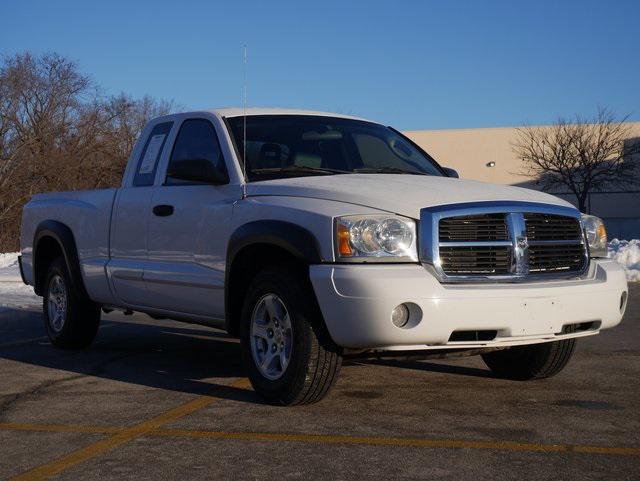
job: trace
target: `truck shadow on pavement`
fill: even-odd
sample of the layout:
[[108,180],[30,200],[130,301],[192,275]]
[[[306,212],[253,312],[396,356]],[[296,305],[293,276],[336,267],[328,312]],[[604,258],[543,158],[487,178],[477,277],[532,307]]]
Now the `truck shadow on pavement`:
[[[45,336],[41,312],[7,309],[0,312],[0,358],[63,371],[141,385],[159,389],[203,395],[213,395],[221,398],[253,403],[264,403],[252,390],[226,386],[232,379],[246,376],[242,362],[239,342],[220,331],[194,326],[177,327],[173,321],[155,321],[145,316],[138,316],[135,322],[103,316],[100,329],[92,346],[85,350],[69,351],[54,348]],[[11,326],[20,331],[19,337],[9,335]]]
[[[40,311],[8,308],[0,312],[0,358],[82,375],[97,377],[161,389],[200,395],[213,395],[220,398],[259,404],[265,403],[253,391],[227,386],[232,382],[227,380],[246,376],[238,340],[230,337],[222,331],[170,321],[157,321],[140,314],[131,318],[120,315],[103,316],[98,334],[92,346],[85,350],[69,351],[54,348],[45,335]],[[414,370],[487,378],[496,377],[488,370],[455,365],[413,360],[367,360],[345,359],[345,365],[375,365]]]
[[[489,370],[457,365],[445,364],[436,363],[422,360],[392,360],[372,360],[362,361],[363,364],[377,365],[398,368],[432,372],[447,374],[452,374],[484,378],[503,379],[494,374]],[[462,359],[459,357],[456,359]]]

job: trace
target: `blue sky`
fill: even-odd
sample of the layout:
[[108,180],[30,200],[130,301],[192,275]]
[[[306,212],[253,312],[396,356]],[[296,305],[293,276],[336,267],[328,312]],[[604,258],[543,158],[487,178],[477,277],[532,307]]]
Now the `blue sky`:
[[640,1],[432,1],[229,1],[57,1],[9,0],[0,2],[0,54],[10,54],[27,50],[35,52],[55,51],[73,59],[109,93],[125,93],[171,99],[188,109],[241,104],[242,44],[248,44],[249,105],[272,106],[319,109],[359,115],[404,129],[468,128],[550,123],[560,115],[591,114],[601,105],[640,121],[640,37],[637,32],[640,16]]

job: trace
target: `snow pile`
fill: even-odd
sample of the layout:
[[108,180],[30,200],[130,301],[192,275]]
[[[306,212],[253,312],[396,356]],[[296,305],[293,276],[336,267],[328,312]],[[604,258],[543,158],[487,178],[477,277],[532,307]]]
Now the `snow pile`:
[[4,306],[19,307],[27,307],[37,305],[41,302],[41,298],[35,295],[31,286],[24,285],[21,280],[17,258],[19,253],[15,252],[13,253],[0,253],[0,312]]
[[0,253],[0,268],[3,268],[15,265],[17,266],[18,261],[17,258],[19,254],[18,252],[15,252],[11,253]]
[[0,281],[0,313],[7,308],[31,308],[36,307],[42,304],[42,297],[36,296],[31,286],[25,285],[21,282],[4,282]]
[[612,239],[608,245],[608,251],[609,257],[615,260],[625,268],[628,281],[640,282],[640,240],[636,239],[628,241],[624,240]]
[[19,272],[18,259],[19,252],[15,252],[11,253],[0,253],[0,282],[6,282],[11,281],[20,282],[21,280]]

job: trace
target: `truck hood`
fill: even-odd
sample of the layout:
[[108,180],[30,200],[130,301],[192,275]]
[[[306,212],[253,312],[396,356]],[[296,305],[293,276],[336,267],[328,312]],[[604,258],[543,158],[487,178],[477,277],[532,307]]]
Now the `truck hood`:
[[568,202],[551,195],[529,189],[442,177],[399,174],[348,174],[342,175],[311,176],[256,182],[247,184],[247,195],[252,196],[284,196],[322,199],[364,206],[417,219],[422,208],[449,204],[489,201],[525,201],[572,207]]

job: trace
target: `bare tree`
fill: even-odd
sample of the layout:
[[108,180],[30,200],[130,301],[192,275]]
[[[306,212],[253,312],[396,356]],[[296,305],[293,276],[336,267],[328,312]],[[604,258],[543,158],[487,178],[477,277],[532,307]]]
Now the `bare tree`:
[[103,145],[102,157],[105,162],[101,166],[102,176],[93,188],[115,185],[119,183],[129,155],[148,120],[174,111],[176,107],[172,101],[157,100],[147,96],[137,100],[122,93],[120,95],[106,99],[101,107],[104,123],[102,130],[101,139]]
[[15,231],[19,218],[19,207],[35,192],[46,190],[47,185],[56,184],[62,169],[55,165],[66,149],[65,141],[76,124],[84,95],[89,93],[92,86],[88,78],[79,73],[74,63],[56,54],[47,54],[37,57],[26,53],[5,58],[0,68],[0,232],[3,241],[8,237],[15,237]]
[[0,251],[17,248],[21,208],[33,194],[40,192],[111,187],[119,184],[128,155],[145,124],[150,118],[168,113],[174,108],[172,103],[158,101],[146,96],[138,101],[123,94],[115,97],[103,97],[90,78],[80,73],[75,63],[57,54],[45,54],[40,56],[24,53],[3,58],[0,64]]
[[586,119],[577,115],[571,122],[560,118],[554,125],[546,127],[534,127],[528,126],[518,129],[517,138],[513,148],[517,156],[523,160],[524,168],[522,175],[537,179],[543,190],[548,191],[563,187],[567,189],[576,196],[580,211],[585,212],[589,193],[608,188],[632,185],[636,181],[634,177],[636,162],[633,156],[640,153],[640,142],[630,142],[630,127],[625,123],[627,117],[617,120],[612,112],[601,107],[593,119]]

